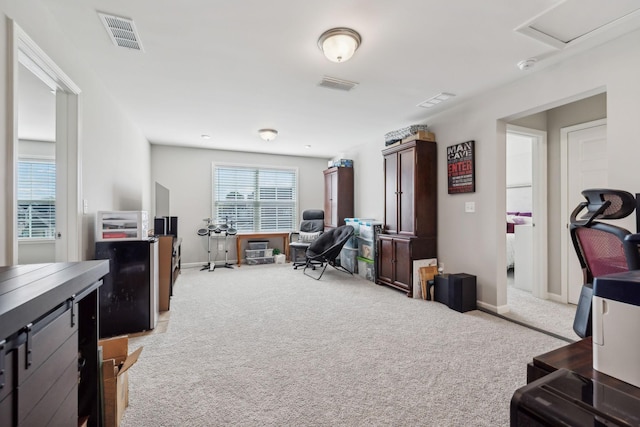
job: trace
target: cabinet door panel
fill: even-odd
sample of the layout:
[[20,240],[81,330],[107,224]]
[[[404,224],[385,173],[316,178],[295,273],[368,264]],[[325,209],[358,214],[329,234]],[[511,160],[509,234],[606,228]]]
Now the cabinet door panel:
[[394,239],[395,253],[395,284],[404,287],[408,290],[411,288],[412,284],[412,263],[410,246],[411,242],[410,240],[398,239]]
[[397,153],[393,153],[384,157],[385,189],[385,227],[388,233],[396,233],[398,229],[398,176]]
[[14,417],[14,395],[11,393],[9,393],[4,400],[0,400],[0,425],[5,426],[10,426],[14,425],[13,419]]
[[414,206],[415,166],[415,149],[411,148],[398,153],[399,174],[398,175],[398,189],[399,193],[398,198],[398,233],[401,234],[413,235],[415,233],[414,226],[415,210]]
[[389,283],[394,283],[393,273],[394,257],[393,240],[388,238],[379,238],[378,270],[378,280]]
[[338,194],[338,172],[330,174],[330,186],[331,190],[330,194],[331,202],[331,208],[330,212],[331,224],[329,224],[333,227],[337,227],[339,224],[338,203],[339,199]]
[[325,173],[324,178],[325,183],[324,184],[324,222],[325,226],[331,226],[332,222],[332,188],[331,181],[332,174]]

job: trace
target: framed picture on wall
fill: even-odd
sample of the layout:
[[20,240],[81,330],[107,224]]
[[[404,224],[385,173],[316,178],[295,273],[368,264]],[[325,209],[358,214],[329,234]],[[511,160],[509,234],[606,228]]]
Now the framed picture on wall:
[[448,194],[468,193],[475,192],[475,163],[474,140],[469,141],[453,145],[447,147],[447,163],[448,185]]

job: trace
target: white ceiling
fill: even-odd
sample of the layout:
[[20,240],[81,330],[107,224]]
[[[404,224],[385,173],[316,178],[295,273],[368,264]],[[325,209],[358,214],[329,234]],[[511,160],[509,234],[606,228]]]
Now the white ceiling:
[[[559,49],[515,30],[557,4],[559,0],[327,0],[320,2],[284,0],[252,0],[234,1],[194,0],[183,2],[173,0],[48,0],[44,3],[74,44],[84,62],[92,68],[151,143],[330,158],[361,144],[384,140],[384,133],[413,124],[429,123],[429,115],[545,67],[639,26],[638,11],[622,20],[625,25],[611,31],[598,31],[579,43],[575,41]],[[362,35],[362,45],[351,60],[340,65],[326,60],[316,45],[318,37],[327,29],[341,26],[353,28]],[[144,52],[115,47],[111,42],[97,13],[102,12],[133,19],[141,38]],[[577,7],[571,19],[589,21],[610,5],[631,0],[600,0],[600,7],[580,8],[580,2],[568,0]],[[344,92],[317,86],[325,75],[360,83],[353,91]],[[429,110],[415,106],[439,92],[451,92],[458,96]],[[258,138],[257,130],[266,126],[280,131],[277,140],[267,143]],[[524,72],[515,67],[519,61],[532,57],[540,59],[534,69]],[[202,140],[201,134],[212,135],[210,140]]]

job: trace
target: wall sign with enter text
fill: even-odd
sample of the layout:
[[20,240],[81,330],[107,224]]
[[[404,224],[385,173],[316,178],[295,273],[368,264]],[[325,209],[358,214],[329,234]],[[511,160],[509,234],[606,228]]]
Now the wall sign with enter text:
[[472,140],[447,147],[448,193],[453,194],[475,192],[475,168],[474,141]]

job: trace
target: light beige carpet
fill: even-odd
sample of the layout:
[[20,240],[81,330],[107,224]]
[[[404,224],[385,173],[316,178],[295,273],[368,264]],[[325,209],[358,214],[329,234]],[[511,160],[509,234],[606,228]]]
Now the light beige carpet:
[[576,306],[538,298],[534,297],[530,292],[525,291],[509,286],[507,290],[510,312],[504,314],[504,316],[527,324],[573,341],[580,339],[573,330],[573,322],[576,310]]
[[139,362],[130,369],[130,406],[125,413],[121,427],[162,426],[508,426],[509,404],[514,391],[526,383],[526,365],[533,357],[567,343],[477,310],[461,314],[439,303],[408,298],[402,293],[329,268],[321,280],[317,282],[286,264],[217,269],[213,272],[185,269],[177,281],[171,304],[171,316],[165,333],[143,335],[132,339],[131,346],[145,345]]

